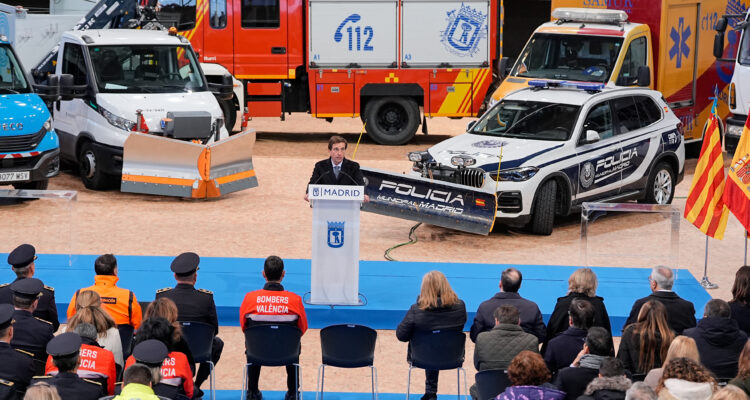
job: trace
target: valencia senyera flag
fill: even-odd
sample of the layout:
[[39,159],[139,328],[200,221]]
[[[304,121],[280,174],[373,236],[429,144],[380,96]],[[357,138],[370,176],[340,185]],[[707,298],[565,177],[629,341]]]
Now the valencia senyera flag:
[[685,218],[707,235],[717,239],[723,239],[729,213],[723,199],[725,184],[724,167],[718,121],[713,111],[709,120],[709,125],[704,137],[702,147],[685,207]]
[[742,224],[746,230],[750,230],[750,118],[746,122],[731,164],[729,170],[724,195],[724,201],[728,208],[737,218]]

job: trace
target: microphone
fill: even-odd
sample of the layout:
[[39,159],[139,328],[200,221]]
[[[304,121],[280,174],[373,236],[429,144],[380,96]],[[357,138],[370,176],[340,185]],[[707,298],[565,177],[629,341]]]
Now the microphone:
[[308,188],[306,190],[306,194],[309,189],[309,185],[316,184],[324,177],[329,174],[333,172],[331,171],[326,171],[326,172],[320,175],[315,181],[315,182],[308,184]]
[[356,181],[352,176],[347,173],[343,171],[343,169],[339,171],[339,173],[343,173],[345,176],[349,178],[354,185],[359,186],[360,184],[360,183]]

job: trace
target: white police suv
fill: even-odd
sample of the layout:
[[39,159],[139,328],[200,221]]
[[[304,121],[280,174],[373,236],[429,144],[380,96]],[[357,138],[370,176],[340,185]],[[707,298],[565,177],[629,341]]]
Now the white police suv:
[[551,234],[555,215],[566,215],[578,210],[583,202],[638,200],[648,203],[669,204],[673,198],[676,184],[683,179],[685,154],[680,122],[670,109],[659,92],[643,88],[607,88],[599,84],[564,82],[530,81],[529,87],[511,93],[495,105],[480,120],[470,124],[467,133],[446,140],[425,151],[409,153],[409,159],[414,162],[413,173],[424,177],[473,187],[479,190],[497,193],[496,222],[514,226],[527,226],[535,234]]

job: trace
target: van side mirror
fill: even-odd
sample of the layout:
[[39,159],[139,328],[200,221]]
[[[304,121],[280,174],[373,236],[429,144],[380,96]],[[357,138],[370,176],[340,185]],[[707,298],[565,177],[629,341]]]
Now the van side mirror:
[[650,68],[647,66],[639,66],[637,73],[638,82],[638,86],[643,87],[648,87],[650,84]]
[[714,28],[715,31],[720,32],[725,32],[728,25],[728,21],[726,17],[722,17],[718,19]]
[[50,75],[47,77],[46,84],[34,84],[33,86],[36,93],[46,101],[50,102],[61,101],[68,101],[77,98],[81,98],[86,96],[88,85],[74,85],[74,77],[70,74],[62,74],[60,75]]
[[221,83],[209,83],[209,87],[212,93],[216,96],[218,100],[226,101],[232,99],[233,93],[233,80],[231,75],[226,74],[221,77]]
[[507,57],[502,57],[497,63],[497,67],[495,73],[498,78],[498,79],[503,80],[508,74],[508,70],[509,58]]
[[713,49],[713,54],[715,58],[719,59],[723,58],[725,33],[722,31],[717,31],[714,38]]
[[600,136],[597,131],[593,130],[586,130],[584,143],[586,144],[595,143],[601,140]]

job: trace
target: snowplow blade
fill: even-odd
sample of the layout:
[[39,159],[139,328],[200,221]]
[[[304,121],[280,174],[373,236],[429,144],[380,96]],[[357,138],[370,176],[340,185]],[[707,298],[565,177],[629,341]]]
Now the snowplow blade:
[[496,195],[472,187],[362,167],[366,183],[365,191],[369,198],[369,202],[363,203],[362,210],[378,214],[411,220],[476,234],[488,235],[492,229],[496,214]]
[[209,145],[205,145],[147,134],[131,133],[125,141],[124,148],[121,191],[126,192],[192,198],[213,198],[237,191],[257,186],[257,182],[251,156],[255,140],[255,132],[250,130]]

